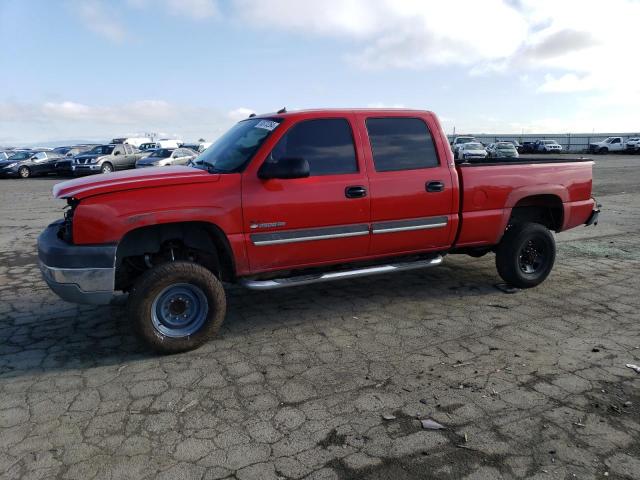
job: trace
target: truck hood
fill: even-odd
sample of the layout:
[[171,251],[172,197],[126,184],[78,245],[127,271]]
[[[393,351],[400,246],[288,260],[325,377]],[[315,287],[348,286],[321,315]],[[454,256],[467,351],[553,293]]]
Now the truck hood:
[[161,187],[173,185],[214,182],[219,180],[221,174],[211,174],[203,170],[182,166],[173,167],[154,167],[137,170],[129,170],[121,172],[84,177],[56,184],[53,189],[54,198],[72,198],[81,199],[93,196],[121,191],[148,188]]

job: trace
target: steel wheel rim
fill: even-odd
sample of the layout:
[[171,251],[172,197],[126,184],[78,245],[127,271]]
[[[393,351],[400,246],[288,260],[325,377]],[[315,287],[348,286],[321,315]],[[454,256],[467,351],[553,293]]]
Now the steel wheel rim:
[[518,264],[520,269],[524,274],[531,275],[537,273],[543,266],[545,264],[547,255],[544,243],[538,239],[530,240],[522,247],[518,256]]
[[186,283],[178,283],[169,286],[160,292],[154,300],[151,311],[153,327],[162,335],[173,338],[180,338],[189,336],[198,332],[206,321],[208,310],[208,302],[203,290],[194,285]]
[[111,173],[113,171],[111,166],[109,165],[104,165],[102,168],[103,173]]
[[19,173],[22,178],[28,178],[29,176],[29,172],[28,168],[24,167],[22,167],[21,169],[20,167]]

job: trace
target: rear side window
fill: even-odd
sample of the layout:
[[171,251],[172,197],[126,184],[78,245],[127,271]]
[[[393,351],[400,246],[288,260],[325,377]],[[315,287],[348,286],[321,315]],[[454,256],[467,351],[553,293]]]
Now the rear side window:
[[418,169],[434,167],[438,166],[438,160],[433,140],[425,122],[417,118],[370,118],[365,120],[373,154],[373,158],[376,171],[381,172]]
[[310,175],[314,176],[355,173],[358,169],[352,133],[347,119],[318,119],[304,121],[293,126],[279,141],[271,153],[271,159],[276,160],[283,158],[303,158],[310,164]]

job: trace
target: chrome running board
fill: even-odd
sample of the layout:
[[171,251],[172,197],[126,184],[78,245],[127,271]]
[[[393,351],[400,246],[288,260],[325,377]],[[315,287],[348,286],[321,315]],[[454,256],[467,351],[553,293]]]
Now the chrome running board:
[[294,286],[306,285],[343,279],[355,278],[378,274],[412,270],[436,266],[443,262],[443,257],[439,255],[433,258],[420,260],[412,262],[402,262],[368,267],[350,270],[346,270],[314,274],[296,276],[278,279],[262,280],[241,279],[240,284],[249,289],[256,290],[268,290]]

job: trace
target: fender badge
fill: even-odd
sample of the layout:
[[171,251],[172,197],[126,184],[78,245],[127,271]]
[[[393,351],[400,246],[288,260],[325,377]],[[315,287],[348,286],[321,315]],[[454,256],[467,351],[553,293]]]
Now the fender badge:
[[282,227],[286,226],[286,222],[276,222],[262,223],[258,223],[252,222],[250,225],[250,229],[269,228],[273,228]]

